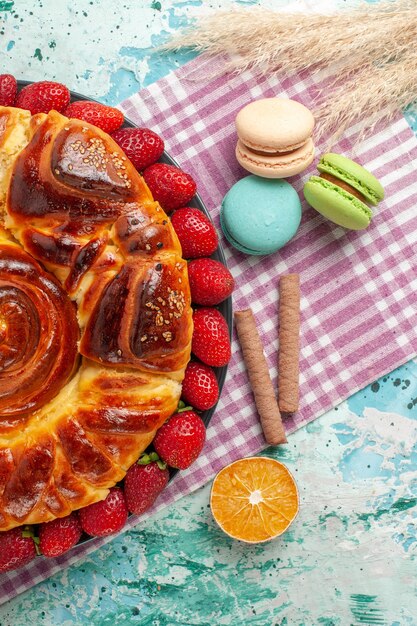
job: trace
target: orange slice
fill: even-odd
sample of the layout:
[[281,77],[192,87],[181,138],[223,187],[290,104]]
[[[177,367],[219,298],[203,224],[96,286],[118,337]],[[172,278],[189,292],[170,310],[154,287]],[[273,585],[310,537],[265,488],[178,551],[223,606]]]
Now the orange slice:
[[212,487],[210,502],[212,512],[215,519],[224,532],[236,539],[249,543],[257,543],[267,541],[281,535],[290,525],[298,513],[299,504],[297,486],[291,474],[283,464],[273,459],[264,457],[250,457],[236,461],[222,469],[215,478]]

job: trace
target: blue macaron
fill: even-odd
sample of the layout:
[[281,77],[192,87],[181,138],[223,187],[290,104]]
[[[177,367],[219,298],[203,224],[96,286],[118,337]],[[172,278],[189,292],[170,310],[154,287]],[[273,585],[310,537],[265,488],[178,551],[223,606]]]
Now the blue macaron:
[[252,255],[268,255],[282,248],[297,232],[301,219],[301,205],[299,197],[295,189],[286,181],[282,179],[267,179],[252,175],[240,180],[230,189],[223,199],[220,216],[222,230],[228,241],[239,251]]

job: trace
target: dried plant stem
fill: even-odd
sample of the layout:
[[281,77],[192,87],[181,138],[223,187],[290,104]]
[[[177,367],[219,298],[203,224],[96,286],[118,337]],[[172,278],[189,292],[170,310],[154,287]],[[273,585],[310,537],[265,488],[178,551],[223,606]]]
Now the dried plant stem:
[[401,110],[417,99],[417,50],[412,49],[399,61],[380,66],[369,64],[356,74],[344,88],[337,83],[330,91],[324,89],[320,94],[320,98],[315,113],[318,123],[316,130],[316,139],[326,137],[328,146],[333,145],[344,133],[351,126],[358,121],[359,117],[366,117],[366,126],[360,131],[360,139],[372,132],[376,124],[382,119],[389,121]]
[[190,47],[213,55],[222,54],[228,59],[222,67],[219,63],[219,74],[231,70],[240,72],[248,68],[261,75],[277,72],[287,74],[307,69],[322,70],[329,74],[337,72],[337,80],[323,92],[316,111],[319,137],[333,132],[333,137],[340,136],[349,125],[362,118],[372,118],[372,124],[380,119],[389,117],[415,100],[417,93],[416,79],[417,73],[417,0],[387,0],[374,4],[362,4],[355,8],[327,14],[303,14],[273,11],[259,7],[243,8],[217,12],[202,19],[195,27],[172,39],[164,48]]
[[371,49],[381,58],[399,54],[408,48],[411,39],[417,36],[417,4],[408,0],[397,0],[397,2],[390,1],[329,15],[281,13],[259,7],[217,12],[200,20],[196,27],[172,39],[165,47],[169,49],[189,47],[212,54],[227,53],[238,55],[231,64],[234,68],[254,67],[263,73],[276,69],[285,71],[304,69],[314,66],[326,66],[333,63],[351,59],[353,52],[367,63]]

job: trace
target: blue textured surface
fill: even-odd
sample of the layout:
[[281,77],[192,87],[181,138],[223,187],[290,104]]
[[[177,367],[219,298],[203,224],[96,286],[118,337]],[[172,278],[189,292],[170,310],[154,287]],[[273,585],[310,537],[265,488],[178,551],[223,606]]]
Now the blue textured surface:
[[[411,362],[375,383],[291,437],[287,448],[265,451],[286,463],[300,488],[301,511],[290,531],[273,543],[247,547],[231,540],[215,526],[208,507],[209,485],[107,545],[81,563],[57,575],[0,608],[0,626],[53,625],[147,625],[151,626],[198,625],[297,625],[347,626],[351,624],[417,625],[416,555],[417,551],[417,363]],[[117,3],[112,0],[89,2],[82,0],[51,0],[35,3],[0,0],[0,42],[1,66],[22,78],[36,80],[47,78],[61,80],[71,88],[113,104],[179,66],[193,56],[186,53],[161,56],[152,49],[170,33],[210,7],[217,8],[236,3],[175,1]],[[410,109],[406,118],[417,132],[417,115]],[[286,0],[260,2],[275,7],[286,5]]]

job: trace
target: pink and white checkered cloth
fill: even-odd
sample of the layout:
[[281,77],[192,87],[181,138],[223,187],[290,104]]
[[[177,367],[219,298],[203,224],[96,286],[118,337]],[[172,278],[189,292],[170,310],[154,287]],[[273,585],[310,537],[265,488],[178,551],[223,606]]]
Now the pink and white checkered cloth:
[[[330,223],[305,205],[301,226],[296,237],[280,251],[269,257],[248,257],[236,251],[222,238],[228,264],[236,280],[234,309],[251,307],[255,313],[274,383],[277,375],[277,284],[279,275],[288,272],[300,272],[302,290],[301,408],[286,425],[287,431],[291,432],[313,420],[361,388],[415,356],[417,349],[417,141],[403,117],[399,115],[390,125],[377,128],[370,138],[353,149],[358,129],[352,128],[334,150],[355,158],[377,176],[386,189],[386,199],[376,210],[371,226],[365,232],[348,232]],[[220,202],[229,188],[245,174],[234,158],[235,141],[234,119],[238,110],[252,99],[273,96],[291,97],[310,107],[318,83],[325,76],[305,74],[301,76],[257,78],[248,71],[240,76],[215,76],[218,61],[200,57],[122,103],[121,108],[136,124],[149,126],[164,137],[167,150],[196,179],[200,193],[218,228]],[[265,445],[238,345],[234,337],[232,358],[222,397],[208,429],[208,438],[203,454],[189,470],[179,474],[162,495],[153,510],[157,511],[208,482],[222,467],[238,458],[258,453]],[[90,542],[57,559],[37,559],[26,567],[0,577],[0,602],[4,602],[61,569],[77,561],[112,538]],[[304,180],[316,170],[313,165],[308,172],[290,180],[301,194]],[[139,518],[130,518],[127,528],[136,524]]]

